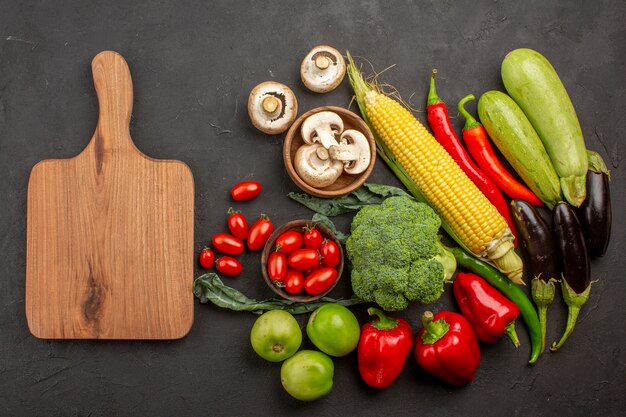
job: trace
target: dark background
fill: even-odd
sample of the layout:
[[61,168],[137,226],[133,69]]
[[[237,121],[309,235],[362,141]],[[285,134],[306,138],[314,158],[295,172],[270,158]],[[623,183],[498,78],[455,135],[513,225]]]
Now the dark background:
[[[626,409],[625,297],[623,133],[625,129],[626,5],[623,1],[399,1],[320,2],[148,1],[139,2],[29,1],[0,0],[0,254],[0,416],[105,416],[288,415],[343,416],[348,415],[499,416],[618,416]],[[26,190],[30,168],[41,159],[74,157],[88,142],[97,121],[97,105],[90,72],[90,59],[102,49],[117,50],[127,59],[133,76],[135,96],[131,133],[138,148],[152,157],[183,160],[192,168],[196,190],[195,241],[197,251],[225,226],[226,211],[231,204],[228,191],[236,181],[251,178],[261,181],[265,190],[257,201],[235,205],[252,219],[264,211],[279,225],[291,219],[311,217],[311,213],[285,196],[296,189],[281,165],[282,136],[264,136],[250,125],[246,112],[247,94],[256,83],[271,79],[289,84],[299,97],[300,113],[320,105],[349,105],[351,92],[346,82],[331,94],[319,95],[306,91],[299,80],[299,62],[313,45],[326,43],[369,60],[377,72],[396,64],[380,78],[394,86],[419,111],[422,122],[430,68],[438,67],[438,94],[453,108],[463,95],[502,88],[498,68],[506,52],[521,46],[540,50],[557,69],[577,109],[588,147],[599,151],[611,168],[614,218],[612,243],[606,256],[592,263],[595,284],[573,335],[560,353],[545,353],[535,365],[528,367],[529,341],[523,324],[517,326],[523,346],[517,350],[505,340],[482,349],[482,364],[472,385],[455,390],[428,377],[409,359],[401,376],[389,390],[375,393],[360,381],[355,354],[336,360],[335,387],[326,398],[306,405],[290,398],[279,384],[279,365],[263,361],[249,348],[249,332],[256,316],[196,303],[195,323],[188,337],[174,342],[82,341],[49,341],[34,339],[27,330],[24,309]],[[244,254],[244,274],[227,282],[257,299],[271,296],[261,279],[258,254]],[[560,336],[566,312],[559,294],[549,314],[548,342]],[[389,169],[379,160],[370,181],[399,185]],[[417,331],[424,306],[414,304],[403,314]],[[448,291],[433,309],[454,308]],[[348,295],[349,286],[346,278],[332,295]],[[367,319],[363,308],[354,308],[362,324]],[[346,231],[349,216],[336,221]],[[451,111],[458,129],[463,122]]]

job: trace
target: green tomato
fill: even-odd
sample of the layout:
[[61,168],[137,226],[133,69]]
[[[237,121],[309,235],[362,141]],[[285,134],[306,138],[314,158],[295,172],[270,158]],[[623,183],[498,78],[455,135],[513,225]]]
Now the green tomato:
[[338,304],[330,303],[324,305],[313,312],[309,319],[306,330],[308,336],[315,346],[325,353],[329,355],[338,357],[347,355],[357,347],[360,335],[360,327],[358,321],[352,312],[344,306]]
[[284,362],[281,368],[281,382],[286,391],[293,397],[302,401],[312,401],[320,398],[329,393],[333,386],[334,366],[332,359],[328,356],[321,352],[309,350],[302,350]]
[[300,347],[302,340],[302,332],[297,321],[290,313],[280,310],[271,310],[260,316],[253,325],[250,335],[250,339],[253,349],[258,355],[267,360],[273,362],[280,362],[292,356]]

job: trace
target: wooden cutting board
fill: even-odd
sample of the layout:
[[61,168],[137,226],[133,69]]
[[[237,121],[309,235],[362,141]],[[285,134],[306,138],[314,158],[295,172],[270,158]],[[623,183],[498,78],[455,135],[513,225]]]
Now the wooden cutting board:
[[49,339],[176,339],[187,335],[193,321],[193,298],[192,294],[193,266],[194,185],[190,168],[180,161],[152,159],[136,148],[128,132],[133,100],[132,81],[126,61],[116,52],[104,51],[92,60],[93,77],[99,104],[99,120],[94,134],[84,151],[72,159],[41,160],[32,170],[28,185],[27,208],[26,307],[28,326],[33,336]]

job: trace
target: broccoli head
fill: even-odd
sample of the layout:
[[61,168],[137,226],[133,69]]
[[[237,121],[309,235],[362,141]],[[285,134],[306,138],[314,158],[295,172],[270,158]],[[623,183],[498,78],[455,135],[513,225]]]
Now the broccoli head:
[[417,202],[406,196],[395,196],[387,199],[380,205],[367,206],[359,211],[354,218],[351,227],[351,234],[346,243],[346,249],[351,265],[351,280],[353,290],[356,296],[366,301],[375,302],[382,308],[388,311],[396,311],[406,309],[410,301],[418,300],[423,303],[428,304],[436,302],[444,291],[444,283],[450,280],[456,268],[456,262],[453,255],[440,243],[438,231],[442,222],[437,214],[426,204]]

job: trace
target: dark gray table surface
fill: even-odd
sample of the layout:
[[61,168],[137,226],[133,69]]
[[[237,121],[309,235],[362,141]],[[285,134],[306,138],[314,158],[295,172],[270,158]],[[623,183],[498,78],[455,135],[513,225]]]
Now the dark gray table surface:
[[[0,251],[0,416],[263,416],[267,415],[578,416],[617,416],[626,413],[625,255],[623,134],[625,130],[626,4],[622,1],[474,1],[245,2],[221,1],[66,2],[1,0],[0,9]],[[249,332],[256,316],[196,303],[194,327],[186,338],[172,342],[86,341],[47,341],[34,338],[27,329],[24,306],[26,193],[29,171],[39,159],[73,157],[88,143],[98,116],[89,63],[94,54],[107,48],[121,52],[131,66],[135,95],[131,133],[138,148],[152,157],[183,160],[190,166],[196,180],[195,245],[198,251],[215,232],[223,230],[230,201],[228,190],[238,180],[254,178],[266,187],[260,199],[236,206],[252,218],[264,211],[278,224],[294,219],[311,217],[311,213],[285,196],[297,189],[283,169],[281,156],[282,136],[265,136],[250,125],[246,110],[248,92],[257,83],[270,79],[289,84],[297,94],[301,112],[322,105],[347,106],[352,94],[346,82],[331,94],[319,95],[306,91],[299,79],[299,63],[311,46],[325,43],[368,59],[377,71],[396,65],[380,78],[396,87],[404,98],[420,110],[418,117],[425,122],[423,111],[431,67],[439,68],[438,93],[452,108],[464,94],[502,88],[498,68],[505,53],[520,46],[540,50],[555,65],[576,107],[588,147],[599,151],[611,168],[614,218],[612,242],[606,257],[592,262],[595,284],[572,338],[558,354],[545,353],[534,366],[528,366],[529,340],[523,324],[517,327],[523,345],[517,350],[505,340],[483,348],[481,366],[472,385],[454,390],[427,377],[410,358],[396,384],[384,392],[375,392],[360,381],[355,354],[336,360],[335,387],[326,398],[312,403],[294,401],[280,387],[279,366],[259,359],[249,345]],[[258,254],[243,254],[245,274],[228,282],[255,298],[271,296],[261,279]],[[561,334],[566,311],[559,296],[549,313],[549,342]],[[379,160],[369,181],[400,185],[388,168]],[[424,306],[414,304],[403,314],[417,331]],[[432,309],[455,308],[449,290]],[[333,296],[349,294],[348,281],[345,277]],[[363,308],[353,309],[362,323],[368,319]],[[349,215],[336,220],[345,231],[349,223]],[[463,124],[452,110],[457,129]]]

